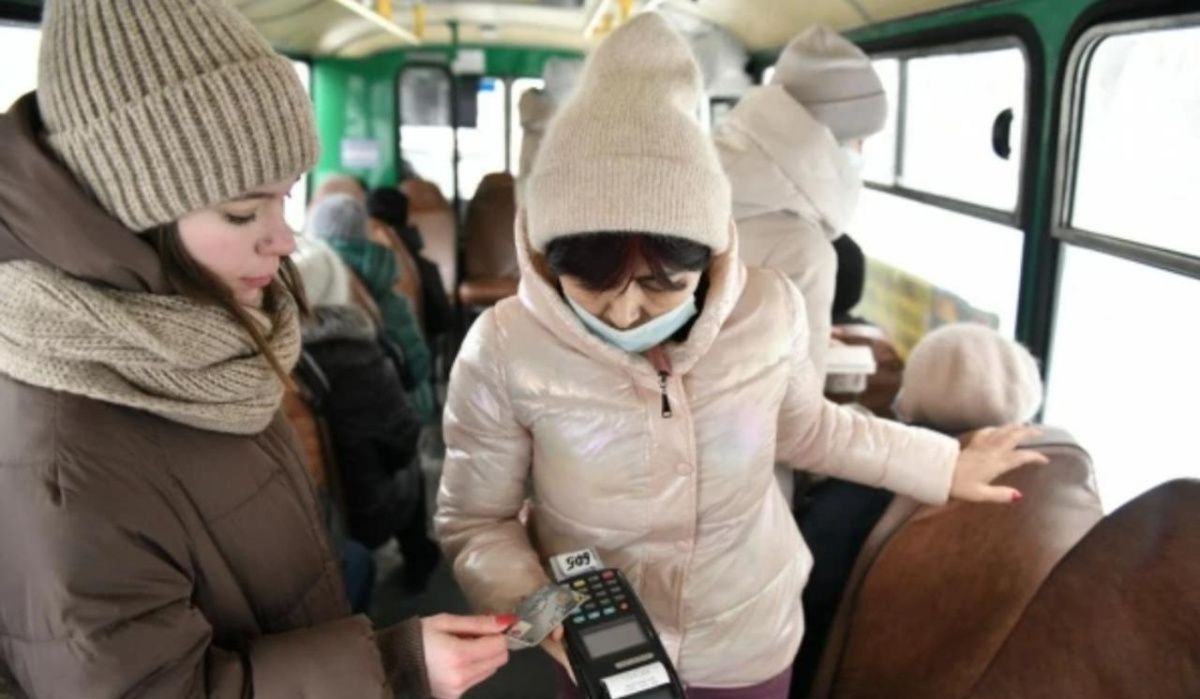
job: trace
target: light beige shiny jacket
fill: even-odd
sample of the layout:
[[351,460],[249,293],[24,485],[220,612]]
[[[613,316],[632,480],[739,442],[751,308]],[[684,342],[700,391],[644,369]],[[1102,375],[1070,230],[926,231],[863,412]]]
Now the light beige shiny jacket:
[[[888,488],[934,504],[947,499],[958,443],[930,432],[867,418],[824,401],[809,355],[803,300],[780,272],[747,268],[738,260],[735,231],[733,248],[713,261],[705,305],[685,344],[668,347],[673,370],[666,387],[674,416],[663,417],[659,376],[644,357],[623,352],[587,333],[549,280],[542,259],[520,246],[523,275],[518,296],[501,302],[474,323],[452,373],[445,420],[446,458],[434,526],[469,600],[482,611],[505,611],[548,580],[543,565],[550,555],[595,545],[606,564],[622,568],[641,598],[686,684],[703,687],[735,687],[766,681],[790,666],[804,630],[799,598],[812,562],[772,474],[775,461]],[[532,479],[533,507],[528,529],[517,518],[526,497],[526,479]]]

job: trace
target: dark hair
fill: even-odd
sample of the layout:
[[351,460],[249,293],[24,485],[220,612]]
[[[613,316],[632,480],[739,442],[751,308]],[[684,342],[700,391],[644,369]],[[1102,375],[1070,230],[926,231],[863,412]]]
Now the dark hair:
[[[269,341],[255,320],[237,300],[233,293],[223,282],[194,259],[184,247],[177,224],[171,223],[147,231],[146,235],[157,252],[167,278],[179,292],[190,299],[219,306],[228,312],[234,320],[247,334],[285,386],[290,384],[289,374],[271,349]],[[280,324],[283,305],[279,302],[283,294],[289,295],[295,300],[302,316],[310,316],[310,310],[297,269],[292,261],[282,257],[278,276],[265,291],[263,298],[263,309],[269,316],[276,328]]]
[[842,235],[833,242],[838,264],[833,305],[833,316],[843,316],[849,313],[860,301],[863,295],[865,283],[865,256],[858,244],[848,235]]
[[409,201],[406,195],[397,189],[391,188],[378,188],[370,191],[367,197],[367,209],[370,216],[380,220],[398,231],[407,226],[409,215]]
[[670,279],[672,273],[703,271],[710,265],[713,251],[708,247],[679,237],[648,234],[609,232],[597,232],[562,237],[551,241],[547,247],[545,257],[552,273],[557,276],[569,276],[579,279],[584,286],[593,291],[603,291],[613,289],[629,281],[638,260],[644,260],[650,269],[655,285],[663,290],[678,291],[684,286]]

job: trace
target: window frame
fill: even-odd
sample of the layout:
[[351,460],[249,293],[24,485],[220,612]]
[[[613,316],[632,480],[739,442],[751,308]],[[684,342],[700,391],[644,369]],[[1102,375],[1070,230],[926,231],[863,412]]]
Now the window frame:
[[461,154],[459,148],[458,129],[457,125],[459,120],[457,98],[458,78],[447,63],[423,58],[422,60],[405,61],[397,70],[393,80],[393,86],[396,140],[396,151],[395,156],[398,170],[403,158],[403,127],[402,82],[404,73],[410,69],[421,69],[426,68],[441,71],[449,78],[451,88],[450,113],[452,140],[452,155],[451,168],[453,189],[450,200],[453,204],[452,208],[456,216],[460,207],[460,185],[458,167]]
[[[1030,51],[1026,40],[1018,34],[1007,33],[948,43],[883,50],[868,53],[871,60],[897,59],[898,63],[898,87],[895,108],[896,118],[896,140],[893,167],[893,184],[885,184],[864,179],[864,186],[873,190],[912,200],[1011,227],[1026,233],[1024,224],[1028,193],[1024,184],[1032,166],[1029,161],[1033,132],[1036,125],[1033,120],[1035,79],[1034,72],[1040,68]],[[905,151],[906,101],[908,90],[908,62],[912,59],[986,52],[1012,48],[1019,49],[1025,65],[1025,103],[1022,127],[1022,141],[1014,151],[1020,153],[1020,163],[1017,174],[1017,198],[1012,211],[1001,209],[898,184],[903,169]]]
[[1160,30],[1200,26],[1200,12],[1101,23],[1088,28],[1074,43],[1067,64],[1061,100],[1061,112],[1055,170],[1063,175],[1056,178],[1053,200],[1053,215],[1051,231],[1054,238],[1065,243],[1200,280],[1200,258],[1183,253],[1076,227],[1071,222],[1074,208],[1082,133],[1082,119],[1085,106],[1088,70],[1096,52],[1106,39],[1118,36]]

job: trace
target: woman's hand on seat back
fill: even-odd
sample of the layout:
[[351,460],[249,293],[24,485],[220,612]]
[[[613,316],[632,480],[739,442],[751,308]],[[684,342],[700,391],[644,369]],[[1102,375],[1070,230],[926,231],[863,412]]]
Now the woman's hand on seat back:
[[968,434],[961,438],[963,447],[955,467],[950,494],[953,499],[976,502],[1012,503],[1020,500],[1023,496],[1018,490],[1005,486],[992,485],[993,481],[1005,473],[1028,464],[1043,464],[1048,462],[1047,457],[1038,452],[1016,448],[1022,443],[1039,435],[1041,430],[1030,426],[1013,425],[994,428],[985,428]]

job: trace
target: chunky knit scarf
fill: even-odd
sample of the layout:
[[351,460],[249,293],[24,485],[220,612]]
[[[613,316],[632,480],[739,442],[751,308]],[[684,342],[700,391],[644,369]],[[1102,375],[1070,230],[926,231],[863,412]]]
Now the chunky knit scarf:
[[[168,420],[203,429],[234,434],[256,434],[267,427],[280,404],[284,388],[247,333],[223,309],[181,297],[111,290],[75,279],[52,268],[30,261],[0,264],[0,373],[27,384],[151,412]],[[282,326],[272,329],[264,314],[251,312],[264,328],[273,351],[286,370],[295,365],[300,351],[299,317],[295,303],[286,295]]]

